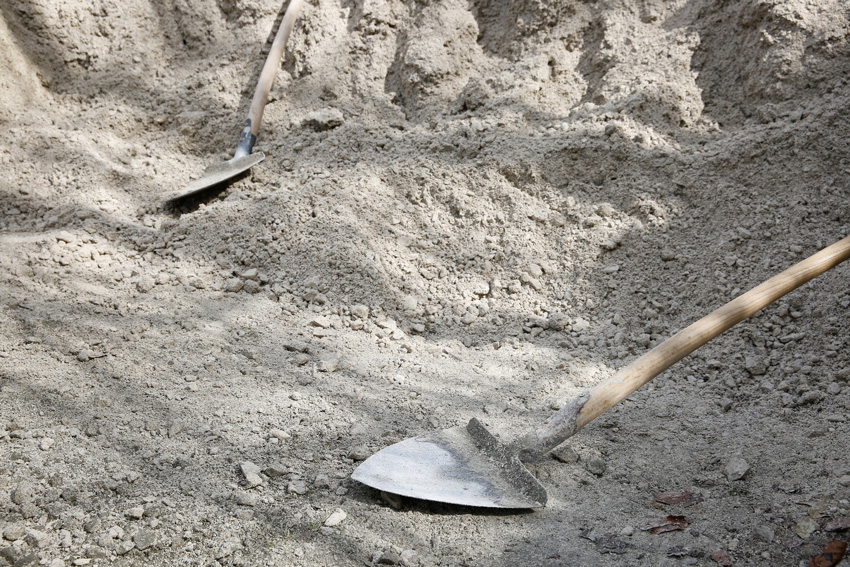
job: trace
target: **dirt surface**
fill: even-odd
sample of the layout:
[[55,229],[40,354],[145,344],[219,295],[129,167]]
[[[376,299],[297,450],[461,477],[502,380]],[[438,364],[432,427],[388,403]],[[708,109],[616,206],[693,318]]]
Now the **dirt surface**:
[[231,153],[282,7],[266,0],[4,0],[0,4],[0,479],[0,565],[624,565],[805,565],[832,540],[846,541],[850,512],[850,265],[839,266],[729,331],[610,410],[532,470],[549,491],[548,507],[534,512],[490,512],[384,496],[348,478],[360,460],[397,440],[477,419],[506,442],[541,422],[560,406],[668,336],[751,287],[850,233],[850,9],[844,0],[494,1],[313,0],[304,6],[271,95],[258,145],[268,159],[225,189],[171,207],[163,201]]

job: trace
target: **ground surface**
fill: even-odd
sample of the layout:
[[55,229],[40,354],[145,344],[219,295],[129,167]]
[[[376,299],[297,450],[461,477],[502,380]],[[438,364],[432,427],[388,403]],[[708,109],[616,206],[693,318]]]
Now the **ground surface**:
[[[508,441],[661,340],[744,291],[850,232],[850,10],[844,0],[494,1],[315,0],[304,5],[272,93],[258,145],[268,159],[226,189],[171,207],[163,201],[232,151],[281,7],[267,0],[4,0],[0,5],[0,472],[0,565],[505,565],[799,565],[848,532],[830,531],[850,516],[850,283],[850,266],[840,266],[723,335],[606,413],[533,470],[549,492],[549,505],[533,513],[496,513],[407,500],[398,503],[348,478],[359,460],[395,441],[476,418]],[[687,528],[660,534],[646,530],[668,516],[684,516]],[[694,504],[658,502],[660,492],[689,492]]]

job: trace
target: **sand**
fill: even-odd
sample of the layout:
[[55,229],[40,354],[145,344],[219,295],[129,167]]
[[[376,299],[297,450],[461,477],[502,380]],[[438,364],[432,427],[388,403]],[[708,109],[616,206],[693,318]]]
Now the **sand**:
[[[531,470],[548,490],[549,505],[534,512],[487,511],[385,496],[348,478],[360,460],[398,440],[477,419],[506,443],[542,422],[555,410],[689,323],[850,232],[850,12],[845,1],[486,1],[314,0],[304,5],[273,88],[257,146],[268,158],[235,183],[174,206],[165,199],[233,152],[262,62],[285,7],[262,0],[5,0],[0,7],[0,391],[0,561],[13,565],[648,565],[804,565],[831,540],[847,540],[847,531],[832,531],[850,516],[850,431],[849,266],[839,266],[719,337],[604,414]],[[670,515],[682,530],[652,533]],[[691,494],[664,503],[666,492]]]

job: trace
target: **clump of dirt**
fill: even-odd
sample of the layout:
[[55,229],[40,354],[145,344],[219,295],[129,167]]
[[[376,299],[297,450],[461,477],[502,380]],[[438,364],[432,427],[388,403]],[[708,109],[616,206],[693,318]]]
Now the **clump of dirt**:
[[268,158],[233,184],[172,207],[165,199],[233,152],[265,52],[285,8],[256,0],[146,2],[10,0],[0,6],[0,118],[8,142],[0,150],[0,439],[0,560],[12,564],[428,565],[795,564],[818,555],[850,514],[850,469],[843,458],[850,406],[847,266],[838,267],[719,337],[589,425],[550,458],[529,466],[550,494],[546,509],[531,513],[496,513],[384,496],[348,478],[360,461],[396,440],[478,419],[505,443],[545,420],[557,408],[699,317],[850,232],[849,12],[841,3],[677,1],[315,2],[304,5],[273,88],[257,146]]

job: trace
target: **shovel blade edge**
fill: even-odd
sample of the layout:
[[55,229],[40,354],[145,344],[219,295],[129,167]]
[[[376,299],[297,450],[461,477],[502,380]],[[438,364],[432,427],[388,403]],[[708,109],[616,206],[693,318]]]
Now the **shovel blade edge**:
[[539,508],[545,506],[547,497],[545,489],[520,461],[502,445],[476,420],[472,419],[468,425],[426,434],[405,440],[385,448],[365,460],[352,474],[352,479],[382,491],[419,499],[475,507],[517,509]]

